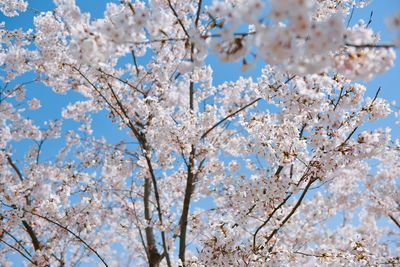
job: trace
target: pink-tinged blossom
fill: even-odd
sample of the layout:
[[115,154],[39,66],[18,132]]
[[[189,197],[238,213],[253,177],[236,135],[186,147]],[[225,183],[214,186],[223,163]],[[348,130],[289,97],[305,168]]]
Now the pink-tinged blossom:
[[0,10],[4,15],[10,17],[17,16],[20,14],[17,12],[23,12],[27,10],[28,4],[26,1],[20,0],[1,0],[0,3]]
[[38,99],[34,98],[28,101],[29,109],[34,110],[39,109],[41,106],[40,101]]

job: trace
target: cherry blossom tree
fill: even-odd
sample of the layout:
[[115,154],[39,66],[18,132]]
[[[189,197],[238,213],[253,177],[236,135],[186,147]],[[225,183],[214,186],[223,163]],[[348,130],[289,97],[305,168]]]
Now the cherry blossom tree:
[[[369,266],[399,265],[400,194],[398,188],[400,173],[400,141],[390,136],[390,128],[362,130],[366,123],[384,118],[398,111],[379,95],[380,89],[374,88],[374,97],[366,97],[367,88],[359,81],[372,79],[392,67],[399,39],[389,44],[381,42],[369,23],[349,23],[352,9],[366,7],[368,0],[272,0],[180,1],[176,0],[124,1],[107,4],[103,17],[96,19],[81,11],[75,0],[54,0],[55,9],[41,12],[29,8],[27,0],[0,0],[0,10],[7,16],[16,16],[23,12],[35,12],[32,30],[10,29],[2,22],[0,55],[2,87],[0,97],[0,254],[2,266],[11,266],[10,255],[14,253],[29,266],[76,266],[81,263],[109,266]],[[25,95],[33,84],[43,84],[58,94],[79,93],[80,99],[65,106],[61,114],[49,114],[44,125],[29,118],[29,110],[39,110],[48,103]],[[212,65],[205,62],[208,56],[216,56],[222,62],[240,61],[245,71],[261,61],[265,64],[259,76],[214,84]],[[115,127],[110,135],[125,134],[118,142],[110,142],[92,129],[94,117],[107,114],[107,118]],[[399,14],[388,19],[389,29],[400,34],[400,18]],[[66,126],[72,120],[78,122],[79,127]],[[51,150],[51,157],[44,157],[45,149]],[[46,143],[55,144],[53,148],[44,147]],[[29,147],[18,145],[28,140]]]

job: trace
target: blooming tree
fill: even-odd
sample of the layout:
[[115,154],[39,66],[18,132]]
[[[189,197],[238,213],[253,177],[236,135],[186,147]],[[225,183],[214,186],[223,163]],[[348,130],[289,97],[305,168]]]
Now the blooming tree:
[[[0,96],[0,254],[2,266],[10,266],[10,254],[14,253],[30,266],[75,266],[83,262],[107,266],[345,266],[399,264],[400,195],[398,189],[400,173],[400,142],[390,136],[390,129],[361,130],[364,124],[391,115],[391,105],[379,96],[379,88],[371,99],[365,95],[366,87],[354,81],[371,79],[394,65],[396,41],[383,45],[368,23],[361,22],[353,26],[348,21],[353,8],[366,6],[368,1],[342,0],[231,0],[210,2],[169,0],[125,1],[107,4],[103,18],[95,19],[80,10],[73,0],[54,0],[55,10],[44,12],[29,10],[27,1],[0,0],[0,10],[7,16],[15,16],[22,12],[36,12],[32,30],[11,30],[2,22],[0,55],[2,89]],[[38,110],[47,103],[24,94],[35,83],[46,85],[58,94],[78,93],[81,97],[63,108],[61,120],[56,113],[44,124],[35,124],[27,110]],[[213,67],[205,62],[209,54],[224,62],[240,61],[244,70],[261,61],[265,63],[260,76],[213,84]],[[92,118],[105,114],[116,127],[110,130],[126,134],[119,142],[112,143],[92,131]],[[392,30],[400,33],[400,14],[388,20]],[[43,157],[47,143],[56,145],[51,149],[52,157]],[[79,128],[65,126],[71,120],[78,122]],[[18,144],[30,139],[28,149]]]

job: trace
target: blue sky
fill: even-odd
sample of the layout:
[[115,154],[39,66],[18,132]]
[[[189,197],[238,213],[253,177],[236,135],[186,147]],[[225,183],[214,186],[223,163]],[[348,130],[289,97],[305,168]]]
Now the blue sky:
[[[396,0],[374,0],[370,5],[362,9],[356,9],[353,15],[352,24],[356,23],[361,19],[368,22],[371,11],[373,11],[372,23],[371,26],[375,31],[380,33],[382,39],[381,43],[389,43],[394,38],[394,34],[388,31],[385,22],[385,18],[400,11],[400,1]],[[385,73],[376,77],[372,80],[365,84],[367,85],[367,94],[373,96],[378,88],[381,87],[382,89],[380,96],[388,100],[397,102],[398,107],[400,104],[400,50],[396,48],[397,57],[394,67]],[[386,127],[388,126],[392,128],[392,137],[396,138],[400,138],[400,126],[394,124],[394,116],[377,122],[373,124],[367,125],[367,127],[375,128],[376,127]]]

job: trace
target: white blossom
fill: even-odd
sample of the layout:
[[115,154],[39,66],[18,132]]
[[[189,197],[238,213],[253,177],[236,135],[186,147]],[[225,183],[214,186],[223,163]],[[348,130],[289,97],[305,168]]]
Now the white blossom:
[[[371,121],[386,124],[384,118],[400,117],[399,108],[358,80],[370,80],[391,68],[396,57],[396,43],[382,43],[374,27],[363,22],[347,26],[352,9],[367,6],[367,0],[287,0],[163,1],[115,1],[106,5],[102,15],[87,12],[75,0],[54,0],[55,10],[35,11],[30,30],[12,29],[12,23],[0,23],[0,62],[2,67],[0,99],[0,237],[0,263],[6,267],[15,259],[31,266],[87,265],[98,266],[373,266],[400,264],[393,240],[398,239],[399,213],[400,142],[394,131],[384,125],[377,129]],[[254,67],[259,73],[225,80],[215,76],[218,70],[231,71],[232,61],[244,70]],[[26,10],[28,1],[0,1],[0,10],[10,17]],[[388,20],[390,28],[398,34],[397,14]]]

